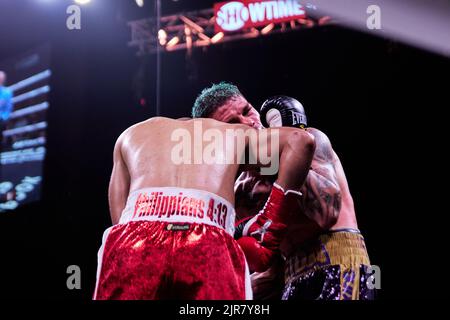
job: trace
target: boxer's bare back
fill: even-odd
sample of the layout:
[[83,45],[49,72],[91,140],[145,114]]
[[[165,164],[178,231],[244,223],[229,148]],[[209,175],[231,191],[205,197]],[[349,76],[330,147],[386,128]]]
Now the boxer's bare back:
[[[234,182],[242,164],[237,161],[249,147],[236,142],[237,135],[226,135],[226,130],[257,130],[241,124],[229,124],[211,119],[176,120],[162,117],[155,117],[132,126],[123,132],[116,142],[114,153],[114,164],[109,189],[109,200],[112,222],[117,223],[125,206],[129,193],[142,188],[168,186],[173,187],[199,189],[213,193],[225,199],[234,205]],[[179,163],[173,157],[178,154],[174,149],[180,144],[179,134],[183,132],[195,139],[195,124],[197,128],[200,122],[202,133],[209,129],[218,130],[222,133],[224,147],[233,144],[229,139],[234,139],[233,157],[236,161],[229,163],[212,163],[202,160],[197,163],[194,158],[194,147],[199,145],[195,145],[191,139],[191,161]],[[300,130],[289,128],[284,128],[278,133],[280,153],[287,144],[292,148],[285,148],[285,155],[284,160],[280,160],[280,174],[282,180],[289,188],[295,179],[305,179],[300,176],[306,175],[308,171],[294,162],[299,160],[306,164],[309,160],[303,161],[303,150],[294,150],[293,145],[311,147],[314,143],[312,136],[303,134]],[[212,142],[202,140],[200,144],[203,149]],[[225,152],[231,151],[225,148],[223,154],[216,155],[216,159],[225,157]],[[264,142],[258,142],[259,146],[264,148]],[[288,164],[281,168],[281,162]],[[297,174],[296,170],[304,173]],[[270,128],[268,136],[270,141]]]
[[[229,165],[219,164],[207,164],[203,161],[199,164],[195,164],[193,157],[191,163],[176,163],[172,157],[172,151],[180,141],[173,139],[172,134],[177,130],[185,130],[191,134],[191,138],[194,139],[194,120],[183,121],[160,117],[156,117],[137,124],[129,128],[119,137],[114,150],[114,166],[110,186],[110,207],[113,223],[117,222],[124,207],[129,193],[142,188],[168,186],[198,189],[215,193],[234,204],[234,196],[232,186],[239,167],[237,163]],[[201,121],[202,129],[206,130],[213,127],[224,132],[226,128],[235,127],[240,125],[229,125],[208,119]],[[203,148],[209,142],[202,142]]]

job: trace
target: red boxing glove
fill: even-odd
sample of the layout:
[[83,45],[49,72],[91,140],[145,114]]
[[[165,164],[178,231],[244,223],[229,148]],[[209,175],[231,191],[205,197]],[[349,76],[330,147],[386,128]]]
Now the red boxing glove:
[[247,236],[243,236],[237,240],[245,255],[249,268],[253,272],[262,272],[268,269],[271,265],[273,260],[277,253],[274,251],[266,248],[261,245],[255,238]]
[[284,191],[280,186],[274,183],[269,197],[264,207],[261,212],[247,222],[243,230],[243,236],[250,236],[258,240],[261,245],[270,250],[278,250],[280,244],[287,230],[287,225],[292,202],[296,200],[301,193],[293,190]]

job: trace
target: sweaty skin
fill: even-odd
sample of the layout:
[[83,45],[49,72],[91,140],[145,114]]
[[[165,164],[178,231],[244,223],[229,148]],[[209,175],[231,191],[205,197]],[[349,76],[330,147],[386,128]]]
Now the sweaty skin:
[[[315,137],[316,147],[310,171],[301,190],[304,195],[302,201],[298,202],[296,207],[292,208],[291,219],[287,235],[281,246],[281,250],[285,256],[289,256],[292,251],[309,239],[313,238],[323,231],[345,228],[358,229],[353,201],[341,162],[333,149],[327,136],[319,130],[312,128],[306,130]],[[243,218],[256,210],[260,210],[270,192],[272,183],[269,179],[259,176],[256,171],[243,172],[236,182],[235,188],[236,194],[236,208],[239,218]]]
[[[240,169],[253,169],[263,167],[258,151],[262,154],[271,154],[271,140],[279,136],[280,159],[278,183],[283,187],[288,189],[301,187],[307,175],[308,169],[311,163],[315,145],[313,136],[301,130],[291,128],[267,129],[267,135],[269,139],[254,140],[246,139],[244,145],[234,148],[234,159],[238,159],[246,153],[251,153],[255,155],[257,163],[242,166],[237,160],[230,164],[222,163],[207,163],[203,161],[199,164],[195,163],[192,149],[192,163],[174,163],[172,156],[172,152],[176,146],[180,145],[181,139],[171,139],[174,132],[182,130],[189,133],[193,140],[194,134],[194,123],[201,124],[203,133],[207,129],[218,130],[222,133],[224,149],[220,150],[217,158],[225,159],[226,146],[234,142],[237,147],[236,136],[225,134],[226,130],[255,130],[246,125],[236,124],[229,124],[210,119],[196,119],[181,121],[160,117],[156,117],[137,124],[124,131],[117,141],[114,150],[114,164],[109,187],[109,199],[110,211],[113,224],[117,224],[125,206],[129,193],[142,188],[167,186],[198,189],[217,194],[233,204],[235,200],[233,186]],[[201,140],[202,150],[212,142]]]

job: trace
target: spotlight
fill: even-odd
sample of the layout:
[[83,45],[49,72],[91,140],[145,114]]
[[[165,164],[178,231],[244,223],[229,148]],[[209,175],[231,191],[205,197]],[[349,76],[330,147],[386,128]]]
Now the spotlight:
[[185,26],[185,36],[186,46],[189,52],[192,47],[192,38],[191,34],[192,32],[190,28],[186,25]]
[[272,23],[264,27],[261,31],[262,34],[264,35],[268,33],[272,30],[273,30],[274,26],[274,23]]
[[87,4],[91,2],[91,0],[74,0],[75,3],[80,4],[82,5]]
[[160,45],[163,46],[167,43],[167,32],[166,34],[165,30],[161,29],[158,32],[158,37]]
[[314,26],[314,22],[312,20],[308,19],[298,19],[298,21],[299,23],[307,26],[308,27],[312,27]]
[[323,16],[325,17],[321,17],[318,22],[319,25],[323,25],[327,23],[331,20],[331,17],[329,16]]
[[169,49],[177,44],[178,44],[179,40],[180,40],[178,36],[173,37],[169,42],[168,42],[166,47]]
[[213,43],[216,43],[223,39],[224,35],[224,33],[222,32],[220,32],[216,34],[211,38],[211,42]]
[[140,7],[143,7],[144,5],[144,0],[135,0],[137,5]]

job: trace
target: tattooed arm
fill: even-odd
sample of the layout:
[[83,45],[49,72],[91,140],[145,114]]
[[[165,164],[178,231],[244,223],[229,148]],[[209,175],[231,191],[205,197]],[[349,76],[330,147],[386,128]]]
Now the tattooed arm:
[[[307,130],[315,137],[316,144],[316,148],[310,171],[301,190],[304,196],[300,204],[299,202],[301,212],[321,228],[327,230],[333,226],[336,222],[341,208],[341,191],[338,179],[340,164],[339,160],[333,150],[327,135],[316,129],[311,128]],[[273,182],[269,177],[262,177],[256,172],[247,172],[242,173],[235,183],[236,209],[238,220],[259,211],[262,208],[269,193]]]
[[305,215],[310,219],[317,223],[321,228],[327,230],[331,228],[337,221],[341,207],[341,192],[337,176],[337,165],[339,161],[333,150],[330,142],[327,136],[317,129],[311,128],[307,130],[315,137],[316,144],[316,148],[312,164],[307,178],[302,190],[304,197],[301,206]]

